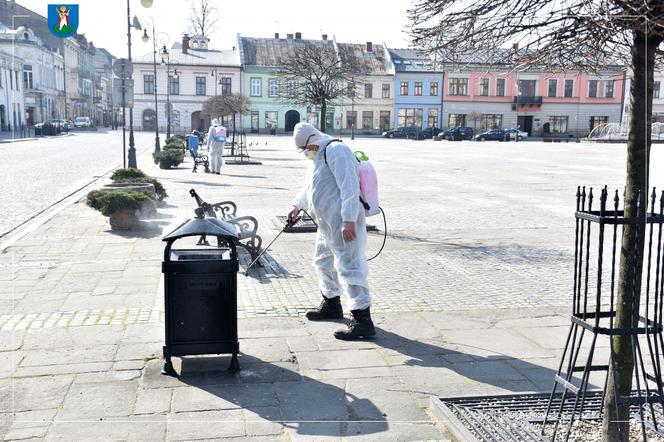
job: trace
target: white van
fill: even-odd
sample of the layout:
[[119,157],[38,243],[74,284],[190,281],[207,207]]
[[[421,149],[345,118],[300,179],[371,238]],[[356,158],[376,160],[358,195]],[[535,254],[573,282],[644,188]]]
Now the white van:
[[91,126],[91,122],[89,117],[76,117],[75,121],[74,122],[74,127],[79,128],[85,127],[89,127]]

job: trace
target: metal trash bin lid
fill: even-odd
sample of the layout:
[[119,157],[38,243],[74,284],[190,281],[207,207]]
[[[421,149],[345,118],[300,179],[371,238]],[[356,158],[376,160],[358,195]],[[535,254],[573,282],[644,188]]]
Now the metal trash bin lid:
[[172,249],[170,255],[170,261],[197,261],[220,260],[230,260],[230,249],[226,248],[216,248],[214,249]]
[[193,218],[186,221],[162,238],[163,241],[173,241],[179,238],[191,236],[205,235],[238,238],[237,231],[237,226],[217,218]]

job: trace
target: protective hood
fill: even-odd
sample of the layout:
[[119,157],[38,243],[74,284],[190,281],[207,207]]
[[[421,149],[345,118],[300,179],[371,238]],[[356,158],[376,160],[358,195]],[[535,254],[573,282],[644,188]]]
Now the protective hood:
[[329,139],[329,136],[321,132],[312,125],[308,123],[303,122],[295,125],[293,135],[294,142],[297,147],[301,147],[305,145],[305,142],[307,145],[314,144],[320,146],[324,141]]
[[212,120],[212,125],[214,126],[218,126],[220,125],[219,120],[215,118],[215,119]]

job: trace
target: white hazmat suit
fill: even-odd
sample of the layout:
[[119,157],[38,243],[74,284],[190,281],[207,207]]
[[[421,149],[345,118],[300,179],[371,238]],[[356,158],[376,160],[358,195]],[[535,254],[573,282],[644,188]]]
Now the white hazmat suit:
[[[342,290],[346,292],[350,311],[367,309],[372,303],[368,283],[368,265],[366,257],[367,236],[364,211],[359,200],[360,192],[357,170],[357,160],[348,146],[339,142],[330,142],[332,138],[306,123],[298,123],[294,129],[294,138],[296,146],[302,146],[314,144],[320,146],[309,166],[303,187],[291,204],[299,209],[306,209],[316,222],[318,226],[315,251],[313,264],[319,276],[319,287],[324,297],[328,299],[340,296]],[[354,222],[356,238],[349,242],[343,241],[342,230],[344,222]]]
[[[220,170],[223,164],[223,152],[226,141],[226,128],[221,125],[217,119],[212,119],[212,125],[209,130],[207,137],[207,147],[210,157],[212,173],[220,174]],[[214,136],[217,131],[217,127],[223,129],[224,136],[222,141],[216,141]]]

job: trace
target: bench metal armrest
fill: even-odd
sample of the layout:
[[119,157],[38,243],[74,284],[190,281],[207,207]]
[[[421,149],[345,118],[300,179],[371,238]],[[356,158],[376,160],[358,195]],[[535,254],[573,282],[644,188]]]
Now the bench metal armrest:
[[230,201],[224,201],[216,203],[210,205],[216,212],[220,212],[222,219],[227,220],[235,219],[237,211],[237,206],[234,202]]

